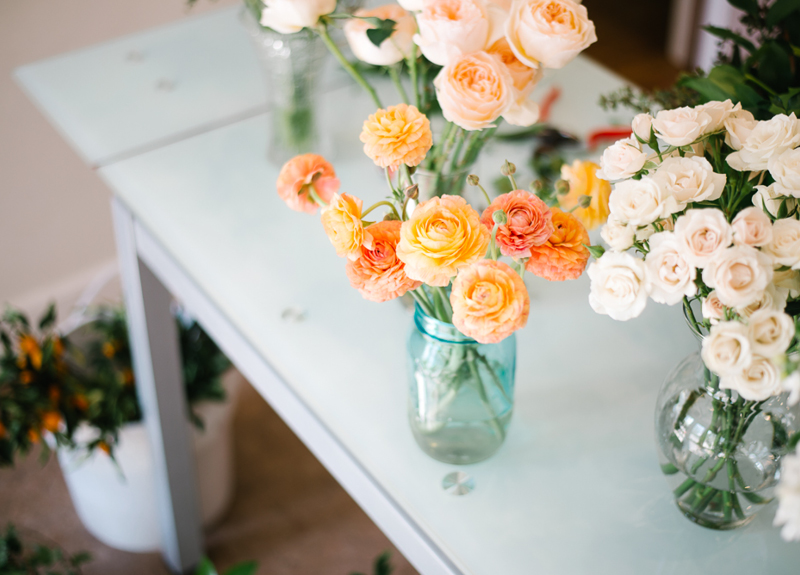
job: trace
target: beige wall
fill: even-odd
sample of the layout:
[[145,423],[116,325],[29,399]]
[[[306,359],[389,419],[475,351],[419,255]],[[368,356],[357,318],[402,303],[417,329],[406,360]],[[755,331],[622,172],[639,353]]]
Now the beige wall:
[[[93,171],[86,167],[26,97],[11,77],[13,69],[20,65],[186,17],[185,0],[0,0],[0,307],[9,302],[35,314],[50,299],[57,299],[64,312],[91,278],[113,265],[115,251],[108,204],[109,192]],[[235,0],[220,0],[216,3],[200,0],[191,13],[198,13],[235,3]]]

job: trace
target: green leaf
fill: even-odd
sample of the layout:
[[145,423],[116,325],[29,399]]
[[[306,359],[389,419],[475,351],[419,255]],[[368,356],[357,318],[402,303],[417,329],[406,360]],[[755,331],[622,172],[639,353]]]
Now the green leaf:
[[745,11],[749,13],[750,15],[757,16],[759,12],[759,8],[757,0],[729,0],[729,3],[733,6]]
[[374,575],[390,575],[393,570],[392,566],[390,564],[391,553],[388,551],[386,551],[376,558],[374,565]]
[[729,40],[747,50],[751,53],[755,53],[756,49],[753,43],[745,38],[728,29],[708,25],[703,28],[703,29],[715,36],[716,36],[724,40]]
[[246,562],[238,564],[226,571],[224,575],[254,575],[257,569],[258,565],[255,561]]
[[215,567],[207,557],[204,557],[201,561],[194,575],[219,575]]
[[605,253],[605,249],[601,246],[597,245],[591,246],[583,244],[589,251],[594,258],[599,259]]
[[800,0],[776,0],[768,10],[766,18],[766,24],[770,27],[775,27],[779,25],[783,19],[784,19],[792,13],[800,9]]
[[678,473],[679,469],[674,465],[671,463],[667,463],[660,466],[663,474],[668,475],[672,475]]
[[45,313],[41,319],[39,323],[39,330],[45,330],[51,326],[55,322],[56,314],[55,303],[50,303]]
[[729,99],[733,99],[736,93],[728,93],[709,78],[701,77],[695,78],[688,78],[682,83],[686,86],[698,92],[701,96],[704,103],[710,101],[723,101]]
[[375,46],[380,47],[383,42],[391,36],[394,31],[396,23],[395,21],[388,19],[385,20],[373,18],[379,22],[375,28],[367,29],[367,36],[369,39]]
[[772,41],[764,44],[758,52],[757,75],[759,79],[775,92],[779,93],[784,91],[788,88],[792,78],[792,72],[789,56],[777,42]]
[[787,448],[790,450],[794,450],[800,442],[800,432],[796,432],[789,440],[787,444]]

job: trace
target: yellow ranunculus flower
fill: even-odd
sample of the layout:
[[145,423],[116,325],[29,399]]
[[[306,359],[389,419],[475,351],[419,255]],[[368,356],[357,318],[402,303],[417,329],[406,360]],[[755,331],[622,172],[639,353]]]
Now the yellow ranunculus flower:
[[[564,180],[568,182],[570,188],[568,194],[558,197],[561,209],[568,211],[577,206],[572,212],[589,231],[606,222],[609,214],[608,202],[611,191],[610,183],[597,177],[596,172],[599,168],[595,162],[575,160],[571,165],[562,166],[561,175]],[[591,202],[588,207],[581,207],[580,204],[582,196],[591,196]]]
[[323,227],[338,255],[354,261],[360,257],[362,244],[368,249],[372,249],[372,237],[370,233],[364,230],[361,219],[362,207],[362,200],[347,194],[340,195],[335,193],[329,205],[322,212],[321,220]]

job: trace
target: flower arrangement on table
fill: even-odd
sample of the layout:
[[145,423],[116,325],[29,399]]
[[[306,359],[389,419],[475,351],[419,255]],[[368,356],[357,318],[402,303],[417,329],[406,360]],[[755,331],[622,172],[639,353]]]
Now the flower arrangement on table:
[[[523,278],[525,271],[552,281],[575,279],[582,274],[588,260],[588,232],[573,214],[548,205],[534,193],[519,188],[514,179],[515,167],[506,161],[501,172],[509,178],[513,191],[491,199],[473,174],[466,180],[483,191],[488,207],[480,214],[460,196],[446,195],[418,203],[419,191],[411,176],[433,146],[429,120],[412,106],[400,104],[372,114],[364,124],[361,137],[366,155],[387,171],[388,197],[364,210],[362,199],[341,192],[334,168],[321,155],[301,155],[288,162],[280,172],[276,185],[279,196],[294,210],[312,214],[322,207],[321,224],[339,256],[346,259],[345,270],[351,284],[366,299],[381,303],[410,293],[417,305],[409,366],[412,394],[412,427],[421,446],[434,457],[456,463],[466,463],[487,457],[502,443],[510,417],[513,391],[515,341],[512,334],[526,324],[531,306]],[[491,435],[474,454],[453,448],[446,434],[457,435],[453,428],[468,432]],[[465,393],[481,406],[467,414],[454,412]],[[387,210],[383,218],[367,219],[378,207]],[[504,256],[511,259],[511,264],[499,260]]]
[[[359,68],[348,61],[330,37],[329,28],[338,20],[345,20],[344,32],[353,54],[364,63],[385,70],[392,78],[405,106],[395,107],[396,115],[429,116],[435,110],[441,110],[445,123],[434,146],[419,165],[423,196],[461,194],[464,178],[485,144],[503,120],[516,126],[532,126],[539,118],[538,105],[530,97],[545,68],[561,68],[596,40],[595,30],[584,6],[572,0],[408,0],[350,14],[336,12],[336,0],[264,0],[251,3],[261,24],[287,35],[309,30],[318,35],[344,68],[371,97],[377,109],[385,109],[376,90]],[[376,125],[370,137],[381,139],[393,124],[385,117],[386,127]]]
[[[592,248],[597,260],[587,268],[591,283],[590,304],[595,311],[623,321],[640,316],[649,299],[659,303],[682,306],[690,328],[702,341],[700,385],[681,388],[675,380],[663,388],[658,423],[665,473],[674,477],[676,501],[685,514],[698,523],[718,528],[731,528],[745,523],[768,498],[765,494],[773,487],[779,460],[799,424],[789,407],[800,399],[800,378],[783,378],[782,369],[799,352],[797,331],[800,312],[800,228],[797,200],[800,196],[800,122],[792,115],[777,114],[768,120],[756,121],[752,114],[729,100],[635,116],[632,135],[605,150],[599,175],[616,182],[610,197],[610,217],[601,234],[611,249]],[[772,433],[762,453],[753,453],[753,440],[766,430]],[[675,377],[686,377],[686,369],[677,369]]]

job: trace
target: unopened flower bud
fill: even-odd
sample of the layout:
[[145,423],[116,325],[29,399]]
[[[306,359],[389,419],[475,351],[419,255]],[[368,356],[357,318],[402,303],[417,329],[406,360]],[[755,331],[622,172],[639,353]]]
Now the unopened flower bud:
[[383,221],[392,221],[400,219],[391,211],[386,213],[383,219]]
[[506,213],[502,210],[497,210],[492,213],[492,218],[495,223],[501,225],[505,225],[507,222],[507,217]]
[[509,162],[506,160],[504,164],[501,169],[501,174],[504,176],[510,176],[516,174],[516,168],[514,164]]
[[570,188],[569,183],[563,179],[559,179],[559,180],[555,182],[555,190],[558,195],[564,195],[570,192]]
[[582,195],[579,200],[579,205],[583,208],[587,208],[591,205],[592,199],[592,197],[588,195]]
[[532,181],[530,185],[530,189],[535,193],[541,192],[544,188],[542,181],[537,179],[537,180]]
[[405,192],[405,196],[409,199],[415,199],[418,197],[419,193],[419,188],[418,184],[414,184],[406,189]]
[[479,178],[476,174],[471,174],[467,176],[467,183],[472,186],[478,186],[480,182]]

